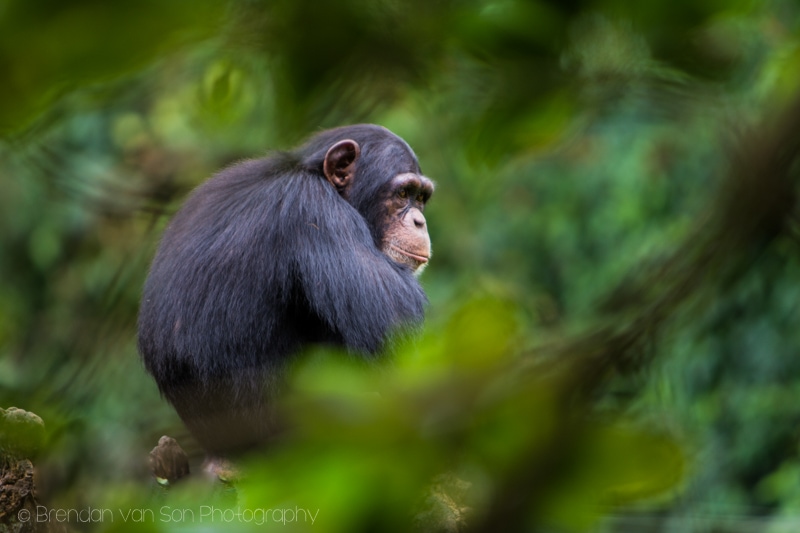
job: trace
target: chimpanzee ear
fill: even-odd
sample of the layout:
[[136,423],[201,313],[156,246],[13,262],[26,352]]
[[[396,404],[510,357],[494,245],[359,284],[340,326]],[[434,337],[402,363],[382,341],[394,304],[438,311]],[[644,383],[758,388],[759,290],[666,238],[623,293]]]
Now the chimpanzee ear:
[[356,163],[360,155],[360,147],[354,140],[347,139],[338,142],[331,147],[326,154],[323,167],[324,174],[329,182],[337,188],[340,192],[347,188],[352,182],[355,174]]

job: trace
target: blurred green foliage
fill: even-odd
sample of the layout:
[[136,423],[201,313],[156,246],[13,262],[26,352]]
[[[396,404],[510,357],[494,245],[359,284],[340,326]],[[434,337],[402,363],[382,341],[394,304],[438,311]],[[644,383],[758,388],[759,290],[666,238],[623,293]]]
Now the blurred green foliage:
[[[426,213],[436,254],[422,281],[432,302],[421,338],[397,344],[391,366],[367,369],[341,354],[311,354],[298,365],[285,405],[299,429],[287,442],[247,462],[234,507],[320,509],[316,523],[288,524],[296,530],[408,530],[416,517],[432,529],[446,495],[474,530],[640,531],[637,520],[673,531],[739,531],[738,517],[750,515],[771,531],[788,531],[800,504],[800,432],[798,330],[800,286],[796,219],[790,214],[793,192],[775,186],[780,167],[747,164],[800,89],[800,7],[791,0],[692,1],[394,0],[175,2],[0,0],[0,407],[17,406],[40,414],[49,430],[48,447],[39,461],[41,498],[51,507],[153,508],[157,530],[188,526],[157,520],[163,504],[178,510],[231,502],[202,483],[152,493],[143,459],[162,433],[174,436],[197,456],[191,440],[140,365],[134,344],[139,292],[162,228],[190,189],[223,165],[292,145],[320,128],[367,120],[387,126],[409,142],[438,189]],[[763,175],[762,181],[736,177],[740,170]]]

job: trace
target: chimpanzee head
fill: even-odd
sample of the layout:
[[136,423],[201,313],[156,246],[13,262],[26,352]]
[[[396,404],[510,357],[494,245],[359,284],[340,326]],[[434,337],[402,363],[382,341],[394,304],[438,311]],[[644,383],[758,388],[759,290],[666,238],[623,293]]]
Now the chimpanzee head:
[[321,163],[323,175],[345,200],[361,213],[369,227],[377,247],[392,260],[408,266],[417,274],[421,273],[431,256],[431,244],[423,211],[434,190],[434,182],[422,175],[416,156],[406,142],[385,128],[372,125],[357,125],[326,131],[314,138],[313,146],[306,146],[318,157],[324,152]]

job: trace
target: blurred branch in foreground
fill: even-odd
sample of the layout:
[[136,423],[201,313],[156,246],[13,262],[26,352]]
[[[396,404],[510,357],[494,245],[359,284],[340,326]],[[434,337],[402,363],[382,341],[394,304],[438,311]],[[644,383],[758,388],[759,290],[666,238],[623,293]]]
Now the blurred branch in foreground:
[[[597,413],[595,401],[612,378],[647,364],[646,343],[676,316],[686,320],[714,290],[729,290],[769,242],[783,233],[795,208],[794,175],[800,137],[800,97],[781,112],[766,119],[735,145],[719,193],[702,221],[665,262],[636,276],[611,294],[602,327],[537,349],[522,361],[509,350],[513,311],[488,300],[465,306],[446,330],[430,334],[421,344],[422,357],[416,358],[401,349],[397,368],[388,375],[369,376],[340,363],[312,360],[297,370],[289,410],[294,430],[268,454],[250,465],[241,490],[242,505],[295,500],[324,509],[347,509],[346,515],[339,516],[330,531],[404,530],[420,499],[432,482],[445,503],[455,494],[464,499],[445,505],[445,511],[473,531],[524,531],[540,525],[586,531],[609,506],[632,503],[674,490],[683,478],[687,463],[680,446],[667,434]],[[348,487],[330,483],[342,468],[347,471]],[[458,477],[448,486],[438,476],[448,471]],[[366,402],[369,391],[380,389],[382,397]]]

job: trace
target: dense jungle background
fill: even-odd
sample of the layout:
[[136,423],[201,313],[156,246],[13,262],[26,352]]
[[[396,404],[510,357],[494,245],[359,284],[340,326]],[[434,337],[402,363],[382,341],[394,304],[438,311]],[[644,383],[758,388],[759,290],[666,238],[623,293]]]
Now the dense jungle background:
[[[660,531],[679,532],[798,531],[800,520],[800,224],[796,202],[800,147],[800,4],[790,0],[578,0],[176,1],[0,0],[0,408],[17,407],[41,415],[48,433],[36,457],[38,501],[50,509],[113,509],[114,520],[67,521],[70,530],[194,530],[216,526],[293,531]],[[162,229],[191,190],[222,166],[294,146],[321,128],[359,122],[381,123],[408,141],[437,190],[426,211],[435,255],[421,280],[430,300],[424,332],[396,346],[389,368],[363,369],[341,354],[314,356],[298,368],[288,409],[301,428],[280,446],[246,459],[233,501],[200,477],[164,490],[149,478],[146,455],[164,433],[178,438],[198,465],[198,450],[138,359],[135,336],[139,295]],[[164,518],[160,510],[195,510],[209,500],[222,509],[318,509],[316,520],[234,519]],[[140,524],[121,516],[131,510],[153,509]]]

